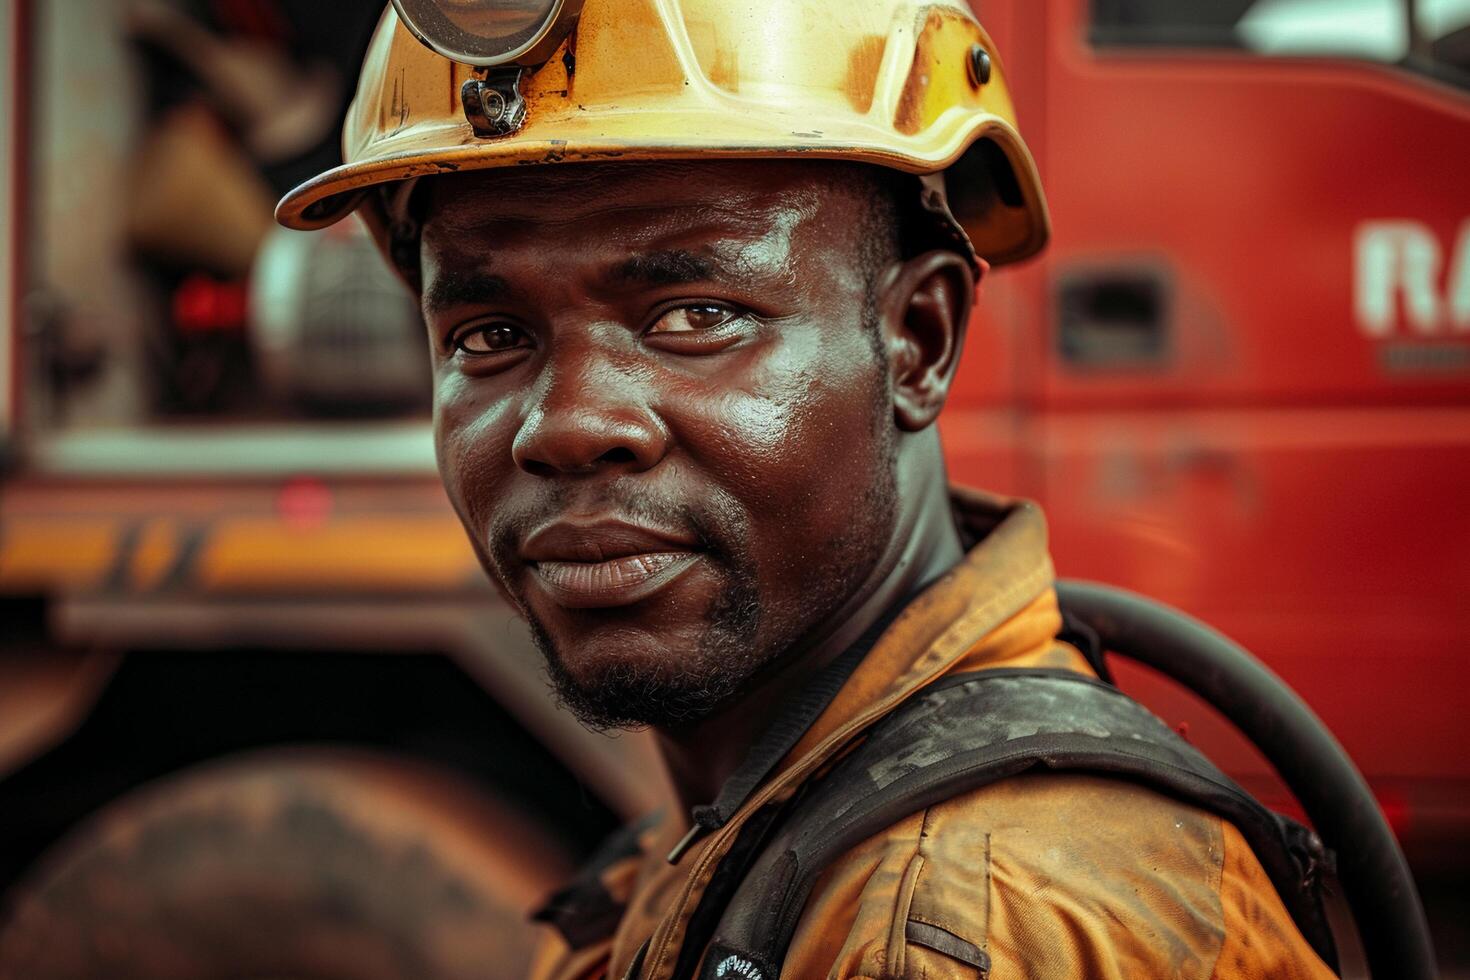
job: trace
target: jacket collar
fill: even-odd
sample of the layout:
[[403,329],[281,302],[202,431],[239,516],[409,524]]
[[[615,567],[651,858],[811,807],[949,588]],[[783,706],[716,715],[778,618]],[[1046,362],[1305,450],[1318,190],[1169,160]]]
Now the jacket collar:
[[839,732],[854,734],[932,681],[956,668],[979,669],[992,660],[1001,659],[1017,642],[1039,644],[1056,635],[1061,622],[1051,616],[1030,617],[1021,635],[1007,635],[997,644],[996,628],[1039,600],[1055,609],[1053,568],[1047,549],[1045,518],[1035,504],[961,487],[951,487],[951,501],[967,552],[963,560],[914,599],[890,626],[788,756],[788,764],[800,759]]

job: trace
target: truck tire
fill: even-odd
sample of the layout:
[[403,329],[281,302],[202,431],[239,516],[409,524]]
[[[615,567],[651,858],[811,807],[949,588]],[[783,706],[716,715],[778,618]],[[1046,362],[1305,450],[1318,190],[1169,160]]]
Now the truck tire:
[[568,872],[568,860],[522,813],[452,775],[417,761],[367,752],[275,749],[188,769],[123,796],[82,824],[41,859],[10,895],[0,925],[0,977],[4,980],[249,980],[458,980],[519,977],[526,973],[533,944],[525,913]]

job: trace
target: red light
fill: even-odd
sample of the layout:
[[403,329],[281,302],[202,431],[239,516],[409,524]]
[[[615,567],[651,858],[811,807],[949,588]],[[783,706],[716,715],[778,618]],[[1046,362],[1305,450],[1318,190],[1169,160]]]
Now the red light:
[[287,481],[278,493],[276,506],[283,523],[293,530],[304,531],[316,529],[325,525],[329,519],[334,505],[333,492],[323,481],[314,477],[299,477]]
[[172,307],[174,323],[182,333],[201,333],[237,331],[244,329],[246,317],[246,288],[243,282],[217,281],[206,275],[196,273],[184,279],[174,292]]

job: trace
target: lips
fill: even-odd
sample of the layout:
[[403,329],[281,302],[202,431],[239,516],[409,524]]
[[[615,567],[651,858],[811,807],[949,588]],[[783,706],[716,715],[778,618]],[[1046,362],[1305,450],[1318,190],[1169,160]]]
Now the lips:
[[665,588],[698,563],[702,556],[698,539],[690,534],[654,528],[614,519],[584,522],[558,521],[537,529],[525,541],[519,552],[532,571],[536,581],[555,603],[570,608],[600,608],[622,606],[642,601]]

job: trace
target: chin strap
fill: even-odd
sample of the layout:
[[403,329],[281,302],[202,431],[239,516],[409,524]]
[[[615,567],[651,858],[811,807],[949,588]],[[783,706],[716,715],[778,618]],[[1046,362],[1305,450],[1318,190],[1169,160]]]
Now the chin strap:
[[372,187],[366,192],[357,211],[391,268],[415,291],[421,287],[420,250],[421,218],[413,206],[413,198],[419,184],[418,177]]
[[944,246],[960,253],[969,260],[977,285],[981,282],[989,267],[988,263],[978,255],[970,238],[950,208],[944,171],[917,176],[920,185],[919,208],[931,218],[937,237]]

